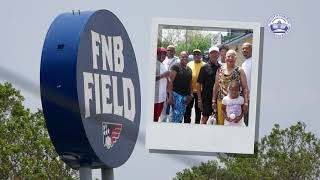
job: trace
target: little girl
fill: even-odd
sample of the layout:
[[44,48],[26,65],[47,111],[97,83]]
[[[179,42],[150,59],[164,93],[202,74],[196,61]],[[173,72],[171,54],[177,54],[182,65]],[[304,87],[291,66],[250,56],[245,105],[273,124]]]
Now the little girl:
[[242,105],[244,104],[244,99],[243,97],[239,95],[240,91],[240,83],[237,81],[231,81],[228,88],[228,95],[223,98],[222,103],[222,111],[223,115],[225,118],[224,125],[231,126],[241,126],[245,127],[245,125],[243,119]]

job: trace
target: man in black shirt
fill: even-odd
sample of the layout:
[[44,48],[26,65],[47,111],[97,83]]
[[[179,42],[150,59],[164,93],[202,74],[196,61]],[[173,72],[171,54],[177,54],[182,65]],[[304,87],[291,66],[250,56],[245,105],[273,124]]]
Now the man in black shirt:
[[188,53],[184,51],[180,53],[180,63],[175,64],[171,67],[170,72],[170,79],[168,87],[169,96],[168,105],[172,105],[173,111],[172,118],[172,122],[178,123],[182,123],[183,116],[186,110],[187,105],[193,97],[192,88],[192,73],[191,69],[187,66],[188,60]]
[[219,48],[215,46],[214,46],[209,49],[209,55],[210,59],[208,63],[201,67],[198,78],[197,83],[198,107],[202,110],[202,113],[201,124],[206,124],[207,121],[209,116],[211,115],[213,111],[212,106],[212,91],[215,81],[215,79],[216,73],[220,66],[217,60],[218,60],[219,54]]

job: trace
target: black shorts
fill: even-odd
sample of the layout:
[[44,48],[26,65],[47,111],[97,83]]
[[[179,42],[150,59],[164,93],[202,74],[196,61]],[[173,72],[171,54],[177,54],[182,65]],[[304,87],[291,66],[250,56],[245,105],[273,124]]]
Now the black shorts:
[[202,115],[208,117],[211,115],[212,115],[213,110],[212,107],[212,102],[210,101],[204,101],[203,104],[203,108]]

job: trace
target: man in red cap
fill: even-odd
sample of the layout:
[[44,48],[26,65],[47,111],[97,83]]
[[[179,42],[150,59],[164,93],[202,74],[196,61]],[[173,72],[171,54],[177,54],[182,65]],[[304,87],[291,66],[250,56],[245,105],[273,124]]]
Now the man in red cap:
[[154,111],[154,122],[158,122],[159,121],[159,117],[162,111],[164,102],[166,100],[167,82],[167,77],[169,76],[170,72],[166,70],[165,66],[162,63],[166,57],[167,52],[165,48],[161,47],[159,48],[157,48],[157,52],[156,71],[155,92]]

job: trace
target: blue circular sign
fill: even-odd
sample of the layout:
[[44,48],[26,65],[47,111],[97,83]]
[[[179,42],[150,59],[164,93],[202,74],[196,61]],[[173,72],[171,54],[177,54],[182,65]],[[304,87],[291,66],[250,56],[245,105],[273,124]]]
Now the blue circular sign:
[[53,143],[58,153],[67,164],[76,168],[82,165],[88,165],[94,167],[106,166],[110,168],[118,167],[127,161],[133,150],[137,139],[140,123],[141,101],[139,75],[134,51],[129,37],[124,27],[118,18],[108,10],[100,10],[95,12],[67,13],[58,16],[52,24],[47,34],[42,54],[40,78],[41,82],[41,95],[44,113],[49,133]]

